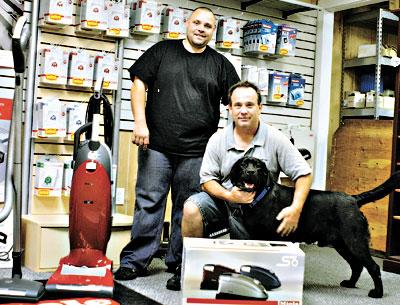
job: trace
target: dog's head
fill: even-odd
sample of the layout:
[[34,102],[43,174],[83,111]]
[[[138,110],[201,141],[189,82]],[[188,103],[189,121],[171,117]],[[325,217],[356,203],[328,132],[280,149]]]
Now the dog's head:
[[257,192],[263,189],[264,187],[269,186],[273,183],[269,172],[264,162],[259,159],[252,157],[241,157],[232,167],[229,176],[231,181],[233,185],[245,191],[255,191]]

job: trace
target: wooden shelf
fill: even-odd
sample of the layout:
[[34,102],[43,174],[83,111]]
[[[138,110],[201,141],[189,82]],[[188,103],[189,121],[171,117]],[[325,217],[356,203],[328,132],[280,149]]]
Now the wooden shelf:
[[[35,272],[42,272],[53,271],[57,268],[60,258],[66,256],[69,252],[68,214],[50,215],[46,215],[24,215],[22,219],[22,226],[23,242],[25,250],[24,253],[24,265]],[[112,260],[114,266],[119,266],[119,256],[122,249],[130,240],[131,228],[133,217],[121,214],[114,214],[110,240],[109,239],[106,256]]]

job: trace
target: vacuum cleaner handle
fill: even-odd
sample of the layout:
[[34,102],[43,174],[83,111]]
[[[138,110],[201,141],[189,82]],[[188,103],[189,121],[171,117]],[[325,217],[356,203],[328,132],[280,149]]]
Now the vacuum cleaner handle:
[[29,30],[29,26],[27,23],[27,16],[21,16],[17,21],[14,30],[12,38],[12,51],[14,62],[14,69],[16,73],[24,73],[25,69],[25,56],[23,51],[26,47],[28,43],[30,33]]
[[75,162],[77,155],[77,154],[80,144],[80,139],[82,134],[92,129],[92,122],[90,122],[83,125],[75,131],[74,136],[74,140],[73,155],[73,159]]

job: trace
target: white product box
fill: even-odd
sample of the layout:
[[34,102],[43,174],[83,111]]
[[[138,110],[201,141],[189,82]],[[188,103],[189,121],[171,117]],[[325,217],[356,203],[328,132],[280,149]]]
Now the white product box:
[[262,96],[268,96],[269,78],[269,71],[265,68],[258,68],[258,87]]
[[360,45],[358,48],[358,52],[357,57],[360,58],[375,56],[376,56],[376,44],[366,44],[364,45]]
[[107,36],[123,38],[129,37],[130,11],[130,6],[123,3],[124,2],[107,1],[106,0],[105,5],[106,14],[108,19],[107,27],[105,35]]
[[73,21],[74,5],[72,0],[44,0],[40,2],[39,25],[45,27],[49,26],[52,27],[63,27],[67,25],[72,25]]
[[395,104],[395,98],[390,96],[379,96],[378,105],[378,107],[383,109],[390,110],[394,110]]
[[13,220],[14,214],[12,211],[7,218],[2,222],[0,224],[0,251],[1,255],[0,264],[0,268],[12,268],[12,264],[13,260],[12,256],[13,244],[13,227],[14,225]]
[[366,97],[364,93],[360,93],[359,91],[346,91],[345,94],[345,98],[343,102],[343,107],[348,108],[363,108],[365,107],[365,103]]
[[139,0],[132,3],[131,11],[130,28],[132,33],[143,34],[156,34],[160,32],[161,16],[161,4],[154,1],[144,0]]
[[[182,270],[182,286],[183,304],[231,304],[249,304],[250,300],[243,300],[243,297],[258,296],[262,304],[291,304],[302,305],[304,270],[304,253],[296,244],[285,242],[277,242],[246,240],[211,239],[197,238],[185,238],[184,242]],[[267,286],[268,290],[261,286],[261,282],[256,279],[256,274],[243,273],[250,265],[252,269],[268,270],[270,274],[274,273],[280,284],[273,289]],[[219,266],[232,270],[222,276],[217,273],[211,274],[207,272],[214,267],[216,271]],[[242,270],[242,276],[234,275]],[[251,302],[255,302],[254,298]]]
[[55,157],[51,156],[42,156],[38,158],[36,163],[36,167],[34,189],[34,195],[38,196],[51,197],[60,197],[62,188],[63,168],[63,162]]
[[256,66],[248,65],[244,65],[242,68],[241,76],[242,81],[247,81],[257,85],[258,83],[259,76],[258,67]]
[[163,9],[162,22],[162,37],[165,39],[181,39],[185,38],[186,29],[185,24],[187,17],[187,12],[182,9],[176,7],[168,6]]
[[365,95],[365,107],[367,108],[371,108],[375,107],[375,91],[371,90],[373,91],[366,92]]
[[78,128],[79,128],[84,124],[86,119],[86,115],[87,105],[83,103],[71,102],[66,105],[67,119],[67,140],[73,141],[74,139],[74,134]]
[[78,49],[70,53],[69,61],[69,65],[68,80],[67,84],[71,86],[81,87],[85,87],[89,88],[93,85],[94,63],[94,56],[89,54],[86,50]]
[[70,196],[71,187],[72,181],[73,172],[72,163],[73,160],[72,157],[67,159],[64,162],[63,178],[62,187],[62,195],[67,197]]
[[223,17],[218,20],[217,32],[216,37],[216,47],[226,49],[236,49],[240,48],[240,21],[232,18],[227,17]]
[[64,103],[60,102],[57,98],[49,97],[50,98],[45,98],[36,102],[34,106],[34,113],[35,113],[33,117],[35,121],[33,124],[34,128],[31,130],[35,131],[35,137],[40,138],[61,138],[66,136],[66,108]]
[[95,57],[95,61],[94,80],[96,81],[103,76],[103,89],[116,90],[118,85],[118,81],[119,65],[120,62],[118,58],[116,58],[114,54],[110,53],[101,53]]
[[108,17],[105,10],[105,0],[80,0],[80,15],[78,16],[79,20],[80,29],[86,30],[105,31],[107,28]]
[[53,46],[48,46],[50,47],[43,48],[41,54],[41,61],[40,59],[41,67],[39,76],[40,82],[49,84],[60,85],[66,85],[67,83],[68,66],[69,52],[61,47]]

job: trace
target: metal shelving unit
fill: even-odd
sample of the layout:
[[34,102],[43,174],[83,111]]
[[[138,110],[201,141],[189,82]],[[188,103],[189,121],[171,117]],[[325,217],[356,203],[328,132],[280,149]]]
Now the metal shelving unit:
[[[275,9],[282,11],[282,17],[286,19],[289,16],[296,13],[312,10],[321,9],[319,6],[299,1],[295,0],[269,0],[265,1],[267,6],[270,8]],[[250,6],[263,1],[264,0],[241,0],[241,10],[246,10]]]
[[[400,200],[400,189],[396,189],[390,196],[389,203],[386,246],[386,257],[383,261],[383,270],[400,274]],[[399,114],[400,108],[399,102],[400,94],[400,68],[397,68],[396,75],[395,98],[396,98],[395,111],[393,126],[392,158],[392,173],[396,171],[400,170],[400,118]],[[400,49],[400,36],[398,32],[397,41],[397,48]]]
[[[397,30],[399,19],[399,17],[388,11],[380,8],[379,10],[356,14],[349,16],[345,21],[345,25],[360,24],[369,28],[376,28],[376,52],[377,56],[362,58],[356,58],[343,61],[343,69],[356,69],[365,66],[375,66],[375,81],[374,88],[375,92],[380,92],[382,66],[386,66],[395,68],[399,64],[398,60],[379,55],[381,54],[382,39],[383,33],[392,33],[397,35]],[[379,94],[375,94],[375,108],[341,108],[341,117],[373,117],[378,120],[381,117],[393,117],[393,110],[384,109],[380,108],[378,102]]]

